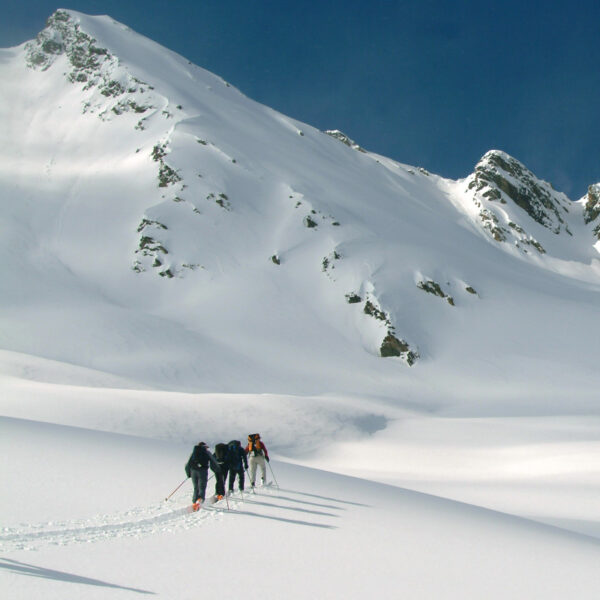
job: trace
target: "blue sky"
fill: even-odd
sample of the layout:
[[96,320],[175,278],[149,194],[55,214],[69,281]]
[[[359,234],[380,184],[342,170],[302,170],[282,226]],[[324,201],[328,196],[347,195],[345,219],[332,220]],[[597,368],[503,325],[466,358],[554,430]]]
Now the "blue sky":
[[529,168],[575,200],[583,195],[589,184],[600,181],[600,1],[583,0],[574,3],[535,0],[484,2],[442,0],[396,1],[267,0],[119,1],[72,0],[61,6],[45,0],[4,0],[0,25],[0,48],[15,45],[31,38],[44,26],[45,19],[59,6],[91,14],[107,14],[229,81],[250,97],[320,129],[339,128],[367,149],[448,177],[465,177],[488,148],[502,149],[525,163]]

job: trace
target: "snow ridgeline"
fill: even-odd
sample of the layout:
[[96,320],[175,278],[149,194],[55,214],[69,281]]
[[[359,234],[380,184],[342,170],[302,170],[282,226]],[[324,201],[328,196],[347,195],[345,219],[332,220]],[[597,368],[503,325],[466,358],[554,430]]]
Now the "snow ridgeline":
[[[44,81],[56,94],[46,102],[51,131],[37,137],[26,131],[31,146],[19,152],[28,157],[41,156],[49,132],[59,150],[42,165],[54,185],[63,190],[88,189],[85,199],[75,191],[67,204],[60,192],[47,223],[62,215],[49,245],[77,281],[85,280],[91,286],[114,287],[107,296],[140,315],[149,312],[181,328],[172,345],[191,348],[178,357],[172,347],[149,361],[146,377],[169,356],[167,371],[186,372],[184,389],[218,389],[233,384],[227,375],[214,375],[230,355],[249,369],[240,379],[240,391],[255,370],[270,371],[271,386],[289,386],[289,372],[276,381],[278,369],[265,367],[280,360],[282,369],[293,369],[294,358],[280,340],[304,340],[304,355],[314,353],[324,337],[332,340],[309,371],[339,372],[334,357],[353,355],[348,371],[387,380],[399,361],[411,366],[440,358],[440,348],[447,348],[446,360],[478,362],[480,356],[506,357],[506,350],[493,347],[508,321],[514,323],[513,338],[526,326],[547,330],[548,322],[521,314],[521,307],[540,302],[526,292],[539,289],[559,272],[567,288],[600,282],[594,264],[599,214],[591,200],[573,203],[510,156],[498,150],[487,152],[467,179],[456,183],[368,152],[337,129],[322,132],[253,102],[227,83],[107,17],[93,17],[61,9],[51,16],[45,29],[19,55],[27,74],[20,93]],[[486,310],[485,325],[497,325],[482,349],[474,335],[459,347],[465,331],[482,331],[472,313]],[[187,361],[199,347],[207,348],[200,361],[217,363],[201,373]],[[516,288],[514,310],[501,300],[506,274]],[[155,331],[150,338],[165,338],[154,319],[138,328]],[[449,371],[479,372],[479,365],[451,364]],[[130,377],[121,361],[102,368]],[[531,336],[534,357],[549,347]],[[258,352],[250,352],[259,332],[266,343]],[[24,144],[16,130],[5,147]],[[384,357],[389,365],[372,367],[371,356]],[[435,302],[436,296],[454,308],[454,315]],[[37,108],[21,121],[35,124]],[[43,355],[63,355],[58,349],[46,348]],[[371,390],[355,381],[347,389]],[[397,389],[399,374],[384,393]],[[262,364],[253,364],[258,354],[269,358]],[[21,183],[27,196],[29,181]]]

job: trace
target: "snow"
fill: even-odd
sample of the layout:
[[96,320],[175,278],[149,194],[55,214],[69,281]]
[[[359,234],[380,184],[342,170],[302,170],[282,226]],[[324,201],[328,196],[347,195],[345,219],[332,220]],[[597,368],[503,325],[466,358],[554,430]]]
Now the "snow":
[[[20,474],[26,481],[9,487],[17,495],[1,513],[10,516],[3,529],[2,585],[9,597],[104,598],[111,594],[150,594],[167,598],[192,598],[203,592],[218,593],[228,599],[248,592],[265,598],[318,596],[325,598],[403,595],[415,598],[509,597],[564,598],[567,593],[590,599],[598,592],[597,564],[599,548],[596,540],[515,517],[403,489],[273,460],[273,466],[280,488],[274,485],[231,498],[229,511],[223,502],[190,514],[185,511],[191,500],[188,483],[167,502],[163,498],[177,486],[187,455],[186,448],[179,444],[28,421],[2,419],[1,447],[29,465],[44,456],[42,468]],[[234,581],[226,577],[235,571]]]
[[[65,77],[72,67],[63,53],[45,70],[28,68],[26,46],[0,51],[0,191],[3,280],[0,307],[0,464],[0,589],[4,598],[101,598],[139,594],[184,599],[208,592],[222,597],[303,598],[597,598],[600,588],[597,566],[600,534],[600,447],[597,367],[599,270],[592,223],[583,224],[583,202],[573,203],[563,217],[573,235],[556,235],[530,219],[526,225],[548,252],[543,255],[497,242],[482,227],[466,179],[455,182],[350,146],[252,101],[224,81],[106,17],[90,17],[70,10],[71,19],[111,53],[100,74],[133,90],[116,97]],[[258,430],[271,451],[277,483],[189,514],[190,482],[164,501],[184,477],[183,467],[194,443],[239,440]],[[379,348],[390,327],[421,356],[412,368],[400,358],[380,358]],[[141,236],[151,236],[169,252],[142,256]],[[524,224],[527,215],[516,205],[502,204],[503,219]],[[417,287],[426,280],[436,281],[456,306]],[[181,180],[159,187],[160,166],[174,168]],[[364,314],[366,300],[390,322]],[[126,101],[154,108],[138,114]],[[347,303],[347,294],[360,295],[361,303]]]

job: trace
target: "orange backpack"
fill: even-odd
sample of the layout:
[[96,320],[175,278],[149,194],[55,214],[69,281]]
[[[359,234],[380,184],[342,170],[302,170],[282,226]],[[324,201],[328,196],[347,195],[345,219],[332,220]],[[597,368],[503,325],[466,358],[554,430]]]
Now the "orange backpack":
[[255,456],[264,456],[263,445],[260,439],[260,434],[249,434],[248,437],[248,447],[249,453]]

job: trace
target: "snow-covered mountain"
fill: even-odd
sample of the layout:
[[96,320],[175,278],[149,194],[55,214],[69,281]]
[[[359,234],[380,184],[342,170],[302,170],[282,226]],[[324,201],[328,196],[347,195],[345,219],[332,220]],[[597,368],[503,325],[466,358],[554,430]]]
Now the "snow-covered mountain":
[[[0,181],[2,284],[0,299],[0,443],[2,472],[0,590],[11,598],[107,597],[105,593],[153,593],[166,598],[196,598],[200,580],[213,593],[226,578],[220,552],[199,557],[194,548],[245,547],[259,539],[262,552],[247,553],[236,573],[261,598],[408,596],[412,598],[596,598],[600,475],[598,382],[600,271],[600,184],[592,184],[585,198],[572,201],[501,150],[490,150],[463,180],[453,181],[369,152],[339,130],[319,131],[248,99],[228,83],[111,19],[58,9],[35,40],[0,52]],[[160,500],[179,482],[192,441],[225,441],[261,430],[283,488],[261,490],[259,497],[231,497],[232,509],[186,514],[190,491],[185,485],[167,504]],[[218,594],[238,598],[238,587]]]
[[[409,384],[416,394],[425,382],[437,401],[463,395],[474,379],[502,385],[506,371],[518,385],[552,383],[547,389],[562,392],[594,376],[599,340],[594,326],[599,285],[597,194],[573,203],[503,152],[489,151],[465,180],[453,182],[365,151],[338,131],[322,132],[251,101],[227,83],[107,17],[93,17],[59,9],[34,41],[2,52],[2,188],[4,277],[2,347],[6,350],[104,372],[140,385],[191,391],[238,391],[308,393],[339,391],[395,396]],[[565,373],[547,372],[545,365],[566,365]],[[445,378],[454,380],[450,394]]]

